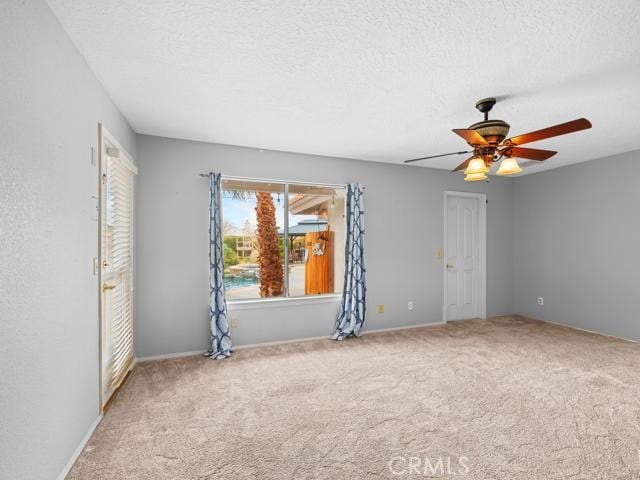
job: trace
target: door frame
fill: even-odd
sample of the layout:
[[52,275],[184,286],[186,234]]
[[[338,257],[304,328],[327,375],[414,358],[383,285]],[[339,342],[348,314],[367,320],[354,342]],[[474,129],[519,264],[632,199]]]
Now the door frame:
[[[104,126],[100,121],[98,124],[98,243],[98,286],[98,316],[99,322],[98,326],[99,330],[99,360],[98,364],[99,368],[98,376],[99,382],[99,392],[100,412],[103,413],[108,399],[104,399],[103,380],[104,318],[103,291],[102,286],[104,281],[103,274],[104,249],[103,243],[104,199],[104,183],[103,181],[104,167],[106,160],[106,151],[108,147],[114,147],[118,149],[121,157],[132,171],[137,174],[138,170],[133,161],[133,158],[128,152]],[[135,356],[130,368],[132,369],[136,362]],[[134,230],[134,253],[135,256],[135,228]],[[135,328],[134,330],[134,341],[135,339]]]
[[478,307],[477,316],[482,319],[487,319],[486,308],[486,223],[486,214],[487,198],[486,194],[478,193],[451,191],[444,191],[444,243],[443,250],[444,254],[443,261],[443,285],[444,297],[442,313],[443,323],[447,323],[447,270],[446,266],[447,252],[447,213],[448,199],[453,197],[478,199],[479,252],[478,265]]

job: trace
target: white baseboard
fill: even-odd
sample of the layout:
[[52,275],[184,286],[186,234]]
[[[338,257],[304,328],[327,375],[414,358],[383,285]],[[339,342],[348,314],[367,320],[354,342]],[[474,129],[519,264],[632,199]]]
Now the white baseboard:
[[268,342],[253,344],[248,344],[236,346],[233,347],[233,350],[239,350],[255,348],[262,347],[274,346],[287,344],[298,343],[320,340],[329,339],[330,335],[325,335],[323,336],[307,337],[296,339],[277,341]]
[[[308,337],[289,340],[266,342],[254,344],[236,345],[233,346],[233,351],[240,350],[261,347],[265,347],[291,343],[296,343],[324,339],[330,337],[328,336]],[[198,351],[192,351],[158,355],[136,358],[137,362],[145,362],[162,360],[204,355],[207,350],[200,350]]]
[[[322,336],[307,337],[294,339],[259,343],[253,344],[248,344],[233,346],[233,350],[241,350],[254,348],[274,346],[288,344],[306,342],[327,339],[331,338],[329,334]],[[143,362],[154,361],[201,355],[205,354],[205,350],[192,351],[141,357],[136,358],[136,362]],[[433,322],[429,323],[412,325],[382,329],[368,330],[363,331],[361,335],[411,329],[442,325],[447,322]]]
[[103,418],[101,413],[92,424],[84,437],[74,452],[72,456],[58,477],[58,480],[64,480],[70,471],[80,455],[97,427]]
[[194,351],[174,353],[157,355],[144,357],[137,357],[136,360],[137,363],[144,362],[161,360],[177,358],[185,357],[202,355],[207,351],[203,350],[197,350],[199,351]]
[[368,330],[362,331],[362,335],[377,333],[388,332],[411,329],[420,328],[430,327],[434,326],[443,325],[448,322],[440,321],[438,322],[426,323],[406,326],[386,328],[382,329]]
[[[328,339],[332,336],[328,334],[324,336],[308,337],[281,341],[277,341],[243,345],[237,346],[233,346],[234,350],[238,350],[280,345],[285,344],[297,343],[327,339]],[[388,328],[384,329],[368,330],[361,332],[362,335],[374,333],[388,332],[398,330],[402,330],[426,327],[440,325],[441,325],[445,322],[433,322],[435,323],[430,323]]]
[[635,343],[639,343],[638,341],[601,332],[585,329],[571,325],[537,318],[531,317],[524,315],[513,315],[515,316],[523,318],[550,324],[553,325],[567,328],[583,332],[621,340]]

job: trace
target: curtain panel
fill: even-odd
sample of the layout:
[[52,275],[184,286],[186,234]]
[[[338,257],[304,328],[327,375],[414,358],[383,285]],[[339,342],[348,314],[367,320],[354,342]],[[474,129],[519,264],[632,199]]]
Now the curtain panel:
[[358,184],[348,184],[347,189],[346,203],[347,227],[347,234],[345,250],[345,267],[344,284],[340,309],[336,322],[336,329],[332,337],[336,340],[342,340],[351,336],[359,336],[365,321],[365,307],[366,293],[364,247],[364,206],[363,199],[364,187]]
[[229,357],[232,351],[232,344],[229,329],[228,313],[225,295],[224,281],[223,246],[221,214],[221,174],[217,173],[209,173],[210,207],[209,241],[210,245],[209,253],[210,275],[210,344],[206,355],[214,359],[223,359]]

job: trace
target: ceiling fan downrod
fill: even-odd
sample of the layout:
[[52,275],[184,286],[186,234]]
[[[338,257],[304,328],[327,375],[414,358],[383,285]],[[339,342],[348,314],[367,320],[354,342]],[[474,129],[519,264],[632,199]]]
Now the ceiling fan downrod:
[[484,114],[484,121],[488,121],[488,114],[496,103],[496,99],[492,97],[488,97],[480,100],[476,102],[476,107],[480,112]]

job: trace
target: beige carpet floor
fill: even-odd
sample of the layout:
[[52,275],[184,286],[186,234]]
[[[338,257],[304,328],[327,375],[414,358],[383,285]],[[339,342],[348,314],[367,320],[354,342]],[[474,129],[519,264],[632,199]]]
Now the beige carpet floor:
[[640,345],[530,320],[505,318],[487,321],[473,320],[440,326],[371,335],[339,343],[327,340],[237,351],[232,358],[220,362],[196,357],[146,363],[138,365],[69,475],[69,479],[335,479],[394,478],[516,479],[640,479]]

